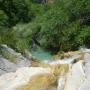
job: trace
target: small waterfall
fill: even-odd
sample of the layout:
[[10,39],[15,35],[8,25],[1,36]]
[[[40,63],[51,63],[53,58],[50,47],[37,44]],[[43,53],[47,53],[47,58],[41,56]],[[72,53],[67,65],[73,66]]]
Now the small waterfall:
[[50,61],[48,60],[42,61],[47,64],[53,64],[51,65],[56,64],[71,64],[72,63],[77,59],[81,57],[81,55],[75,55],[75,56],[68,58],[57,60],[52,60]]
[[63,90],[66,80],[66,77],[64,72],[63,70],[59,77],[58,82],[57,90]]

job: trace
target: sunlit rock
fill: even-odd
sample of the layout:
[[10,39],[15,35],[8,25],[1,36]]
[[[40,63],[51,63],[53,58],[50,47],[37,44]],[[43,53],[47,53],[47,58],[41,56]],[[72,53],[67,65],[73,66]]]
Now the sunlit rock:
[[63,70],[66,74],[68,72],[70,65],[71,64],[65,63],[61,64],[63,63],[55,63],[51,64],[53,63],[48,63],[48,64],[35,61],[35,62],[32,63],[33,68],[34,67],[38,67],[51,68],[51,70],[52,70],[54,75],[57,76],[59,76],[62,72]]
[[14,63],[13,63],[1,56],[0,57],[0,75],[2,75],[2,74],[14,71],[17,69],[17,65]]
[[72,66],[72,67],[69,72],[67,76],[67,78],[64,88],[64,90],[79,90],[79,89],[84,81],[85,81],[85,74],[83,70],[83,61],[80,61],[78,62]]
[[[0,82],[3,82],[1,83],[0,84],[0,90],[40,90],[42,89],[36,89],[39,88],[45,88],[43,89],[42,90],[50,90],[48,89],[50,85],[51,88],[54,88],[53,86],[55,86],[56,79],[53,74],[50,68],[33,67],[28,68],[30,67],[25,67],[23,68],[18,69],[15,73],[11,73],[5,74],[0,77]],[[53,90],[55,89],[51,89]],[[32,89],[29,89],[30,88]]]
[[86,80],[85,81],[81,86],[79,90],[89,90],[90,88],[90,53],[85,53],[84,57],[85,63],[85,68],[84,66]]
[[[28,58],[25,57],[22,54],[15,51],[6,45],[1,45],[1,47],[0,50],[3,57],[6,58],[6,60],[5,59],[0,58],[0,61],[3,61],[4,64],[6,65],[6,66],[4,66],[5,68],[6,66],[11,67],[13,69],[15,65],[15,67],[20,68],[20,67],[26,67],[31,65],[31,58],[32,58],[31,54],[28,51],[26,51],[26,55]],[[11,62],[13,65],[11,66]],[[15,71],[16,69],[14,70]],[[10,71],[8,70],[8,71]],[[3,65],[3,64],[2,65]],[[8,68],[7,68],[8,69]],[[11,69],[10,70],[11,70]],[[12,71],[13,71],[13,70]]]
[[55,55],[54,56],[55,60],[58,60],[64,58],[62,59],[66,58],[69,58],[74,57],[81,54],[81,51],[76,51],[72,52],[74,51],[71,51],[67,52],[63,53],[65,52],[59,52]]
[[90,49],[84,48],[80,48],[80,51],[86,53],[90,53]]
[[[24,67],[19,69],[15,72],[2,75],[0,78],[0,82],[3,82],[1,83],[0,84],[0,90],[89,90],[88,87],[89,89],[90,72],[89,67],[90,69],[90,54],[88,53],[82,54],[82,51],[81,53],[72,57],[63,59],[64,60],[55,60],[54,62],[54,60],[47,62],[42,62],[44,61],[40,62],[42,61],[33,60],[31,64],[32,67]],[[82,56],[83,55],[84,60],[80,60],[80,59]]]
[[16,89],[19,90],[55,90],[56,86],[55,88],[56,84],[56,79],[54,75],[52,74],[47,74],[49,73],[45,74],[47,73],[43,74],[40,74],[32,76],[30,81],[25,85],[24,85]]

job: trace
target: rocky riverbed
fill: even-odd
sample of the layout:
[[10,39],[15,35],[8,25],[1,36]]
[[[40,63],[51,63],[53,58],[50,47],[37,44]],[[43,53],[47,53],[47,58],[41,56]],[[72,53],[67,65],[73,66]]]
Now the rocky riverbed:
[[26,56],[24,56],[14,51],[13,49],[9,48],[5,45],[3,45],[1,50],[5,53],[5,52],[8,53],[14,57],[14,63],[13,60],[7,60],[9,59],[13,59],[9,56],[8,58],[4,58],[6,57],[2,55],[0,57],[0,75],[1,73],[0,80],[0,90],[89,90],[90,84],[89,86],[90,80],[90,50],[88,49],[83,49],[75,52],[71,52],[65,53],[66,54],[64,55],[69,57],[59,60],[61,59],[53,60],[48,60],[42,61],[32,60],[32,56],[31,54],[27,52]]

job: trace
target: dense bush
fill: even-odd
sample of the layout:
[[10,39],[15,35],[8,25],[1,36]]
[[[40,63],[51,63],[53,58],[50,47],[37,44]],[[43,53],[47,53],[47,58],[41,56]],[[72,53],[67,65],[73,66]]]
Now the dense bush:
[[30,7],[30,2],[31,1],[27,0],[27,3],[26,0],[0,0],[0,11],[1,9],[8,18],[7,22],[9,27],[16,25],[18,22],[28,22],[32,19],[33,15],[33,14]]
[[85,45],[90,48],[90,26],[86,26],[82,28],[82,29],[78,34],[76,38],[76,42],[80,45],[84,45],[85,47]]
[[89,42],[89,39],[85,38],[87,39],[81,38],[82,35],[84,37],[83,33],[85,33],[85,37],[89,37],[90,32],[89,31],[89,27],[87,32],[85,29],[83,32],[84,27],[88,28],[87,27],[90,25],[90,5],[89,7],[90,2],[89,0],[85,1],[87,0],[70,0],[72,1],[68,0],[57,0],[57,2],[53,4],[49,4],[48,7],[46,6],[42,7],[40,10],[44,11],[45,7],[48,8],[48,10],[47,11],[43,13],[43,16],[41,13],[42,17],[41,15],[40,17],[40,13],[37,17],[34,22],[30,23],[29,25],[31,24],[33,28],[28,29],[28,32],[30,29],[30,34],[31,38],[35,33],[35,37],[42,47],[44,48],[60,50],[68,51],[69,50],[75,50],[79,48],[79,47],[84,45],[88,46],[87,45],[86,41]]
[[[36,3],[31,3],[31,1],[29,0],[15,0],[17,1],[12,0],[8,1],[9,0],[1,0],[0,3],[1,4],[2,2],[2,6],[0,6],[1,11],[0,12],[0,16],[3,16],[1,17],[0,18],[0,24],[3,28],[4,25],[10,24],[8,25],[11,26],[10,30],[6,31],[3,29],[5,35],[9,35],[7,36],[11,38],[5,38],[3,42],[0,40],[1,43],[6,43],[7,44],[15,48],[19,51],[22,52],[27,48],[33,47],[36,45],[40,46],[41,47],[53,51],[51,50],[57,51],[62,50],[66,51],[71,50],[75,50],[79,48],[81,46],[85,46],[90,47],[90,6],[90,0],[55,0],[54,3],[46,3],[42,4]],[[4,37],[6,37],[1,35],[0,38]],[[0,32],[1,34],[1,30]],[[23,22],[25,23],[22,23]],[[9,33],[6,33],[7,32]],[[12,33],[13,32],[15,33]]]
[[17,51],[22,52],[20,53],[24,53],[25,49],[29,49],[29,44],[28,39],[29,41],[28,37],[25,37],[24,35],[24,37],[18,32],[12,28],[10,29],[2,28],[1,26],[0,31],[0,44],[5,44],[11,47]]

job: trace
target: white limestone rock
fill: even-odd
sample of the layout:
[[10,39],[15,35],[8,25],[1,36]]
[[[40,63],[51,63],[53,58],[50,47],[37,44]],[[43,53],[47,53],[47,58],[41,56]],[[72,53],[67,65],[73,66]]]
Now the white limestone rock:
[[72,65],[72,67],[67,76],[67,79],[64,90],[79,90],[79,89],[85,80],[85,74],[83,70],[83,61],[81,61],[77,62],[77,63]]
[[47,74],[49,73],[50,75],[52,73],[50,68],[46,68],[36,67],[24,67],[19,69],[14,73],[9,73],[5,74],[0,77],[0,83],[1,81],[0,86],[0,90],[16,90],[16,88],[17,88],[24,85],[28,83],[33,75],[42,74],[46,73],[44,74],[48,73]]

